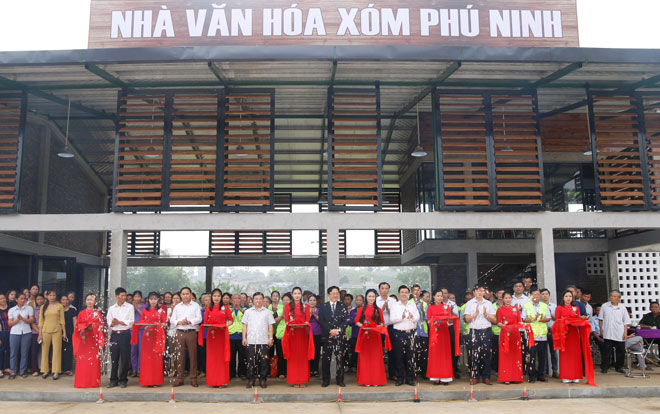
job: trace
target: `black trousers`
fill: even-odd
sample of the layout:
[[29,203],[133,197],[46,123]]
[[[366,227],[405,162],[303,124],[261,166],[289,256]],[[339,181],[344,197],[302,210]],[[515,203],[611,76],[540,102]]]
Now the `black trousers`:
[[453,373],[455,378],[459,378],[459,371],[458,364],[460,356],[454,356],[456,355],[455,350],[455,337],[453,325],[449,325],[449,333],[451,345],[452,364],[453,368]]
[[278,371],[278,375],[282,375],[286,376],[287,372],[287,362],[283,355],[282,340],[275,338],[274,341],[274,348],[276,349],[276,353],[278,357],[277,365]]
[[111,366],[111,371],[110,382],[115,384],[119,382],[122,383],[127,383],[127,378],[131,356],[131,348],[130,344],[131,336],[130,330],[124,330],[126,331],[112,332],[110,340]]
[[[357,337],[351,337],[348,343],[347,353],[345,357],[345,363],[348,368],[357,368],[357,362],[358,356],[355,350],[357,341]],[[356,329],[358,328],[353,328]]]
[[203,341],[203,346],[197,345],[197,360],[198,372],[201,373],[205,373],[206,371],[206,338],[204,338]]
[[313,336],[315,351],[315,355],[313,360],[310,360],[310,373],[318,373],[319,369],[320,356],[321,350],[322,335],[315,335]]
[[62,347],[61,366],[63,372],[72,371],[73,369],[73,353],[72,334],[70,337],[68,333],[67,334],[69,341],[62,341]]
[[337,383],[344,381],[344,370],[345,364],[344,360],[348,343],[346,338],[344,335],[340,335],[333,338],[327,338],[325,342],[322,344],[321,357],[322,377],[323,383],[329,383],[331,375],[330,374],[330,365],[333,353],[336,359],[336,379]]
[[[393,347],[391,351],[387,351],[388,355],[388,377],[391,379],[396,376],[397,368],[396,358],[396,354]],[[394,332],[393,325],[388,325],[387,327],[389,336],[392,340],[394,337]],[[384,343],[384,335],[383,338],[383,345]]]
[[470,364],[470,372],[471,378],[479,380],[486,379],[490,379],[491,372],[491,354],[492,328],[487,328],[485,329],[470,329],[469,334],[467,337],[468,353]]
[[531,380],[543,379],[546,371],[547,357],[548,346],[547,345],[547,341],[536,341],[534,347],[528,349],[529,354],[528,377]]
[[405,331],[394,329],[394,336],[392,346],[396,361],[396,374],[399,381],[413,381],[415,377],[414,349],[415,337],[415,330]]
[[491,370],[498,371],[499,346],[499,335],[492,334],[491,347],[492,350],[491,355],[492,355],[491,362]]
[[601,365],[601,369],[607,369],[611,360],[613,348],[616,352],[615,357],[615,369],[623,369],[625,354],[625,341],[617,341],[606,339],[603,345],[603,352]]
[[229,369],[230,374],[230,378],[234,378],[238,375],[240,377],[246,376],[246,347],[242,345],[242,339],[230,339],[230,349],[231,357]]
[[265,381],[267,377],[270,365],[269,362],[269,346],[265,343],[260,345],[248,345],[246,350],[247,358],[247,379],[253,382],[257,376],[261,380]]
[[429,338],[428,337],[416,336],[415,339],[415,357],[416,375],[420,375],[426,379],[427,366],[428,360]]

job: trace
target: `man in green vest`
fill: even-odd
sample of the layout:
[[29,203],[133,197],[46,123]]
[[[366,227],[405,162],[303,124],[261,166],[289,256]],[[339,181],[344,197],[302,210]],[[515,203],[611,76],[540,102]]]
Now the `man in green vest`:
[[232,295],[232,301],[231,310],[233,318],[233,323],[229,326],[228,331],[230,339],[230,343],[231,357],[229,370],[230,372],[230,378],[234,378],[238,375],[242,379],[246,379],[246,350],[242,343],[242,324],[243,310],[241,307],[241,296],[238,292]]
[[531,300],[523,304],[522,317],[524,322],[530,324],[534,335],[535,342],[535,346],[529,349],[529,360],[528,379],[529,383],[533,383],[537,381],[547,382],[545,376],[545,371],[547,359],[547,339],[548,329],[547,324],[551,319],[551,317],[548,305],[541,301],[540,291],[537,287],[533,287],[531,291]]

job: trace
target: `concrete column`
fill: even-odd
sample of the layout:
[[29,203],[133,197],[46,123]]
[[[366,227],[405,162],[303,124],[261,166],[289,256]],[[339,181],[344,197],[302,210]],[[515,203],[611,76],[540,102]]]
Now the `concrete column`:
[[553,232],[552,228],[536,229],[535,244],[536,265],[537,277],[537,283],[540,288],[545,288],[549,290],[551,294],[551,301],[557,302],[557,292],[555,266],[555,260],[554,247]]
[[435,290],[440,288],[440,286],[438,286],[438,265],[436,264],[432,264],[429,266],[430,276],[430,284],[431,292],[435,291]]
[[476,284],[478,283],[478,268],[477,255],[476,251],[468,251],[467,256],[467,288],[470,289]]
[[122,230],[112,230],[111,234],[112,240],[112,245],[110,259],[110,264],[108,286],[109,305],[116,303],[115,295],[114,292],[117,287],[122,287],[126,288],[127,280],[127,248],[128,236],[126,232]]
[[611,251],[607,253],[608,260],[607,281],[608,291],[613,290],[619,290],[618,267],[617,251]]
[[211,260],[207,258],[206,267],[206,292],[211,292],[213,289],[213,264]]
[[[325,290],[326,292],[325,269],[325,262],[323,258],[319,258],[318,269],[318,293],[322,302],[326,296]],[[320,303],[317,304],[320,305]]]
[[[40,162],[38,174],[38,189],[37,187],[38,198],[39,214],[47,214],[49,173],[51,140],[50,128],[42,127],[43,135],[40,148]],[[38,243],[44,243],[45,239],[45,233],[41,231],[38,235]]]
[[327,239],[326,243],[327,249],[327,273],[325,279],[327,287],[334,285],[339,286],[339,229],[336,227],[332,228],[330,226],[327,230]]

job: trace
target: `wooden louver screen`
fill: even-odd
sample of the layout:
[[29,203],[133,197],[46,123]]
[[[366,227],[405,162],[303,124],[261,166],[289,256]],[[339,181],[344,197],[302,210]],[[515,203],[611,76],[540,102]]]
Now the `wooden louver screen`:
[[224,98],[224,104],[222,108],[224,120],[224,129],[220,132],[225,155],[221,162],[222,169],[219,175],[219,180],[222,184],[218,197],[222,202],[221,210],[264,210],[272,207],[274,202],[272,193],[274,174],[274,90],[252,90],[228,89]]
[[[399,255],[402,251],[402,239],[400,230],[375,230],[375,251],[376,255]],[[392,195],[384,195],[383,199],[382,212],[384,213],[388,212],[397,213],[401,210],[399,193]]]
[[441,209],[541,208],[543,203],[543,176],[541,146],[536,93],[525,93],[506,91],[495,93],[476,93],[442,90],[436,90],[434,94],[435,130],[440,189],[439,196]]
[[234,89],[225,88],[218,90],[181,90],[141,92],[129,91],[120,92],[118,103],[119,116],[117,125],[114,192],[112,208],[116,211],[205,210],[220,211],[269,211],[275,206],[272,194],[274,171],[274,90]]
[[651,205],[655,208],[660,208],[660,95],[653,97],[647,97],[643,98],[644,113],[646,133],[646,153],[648,161],[649,187]]
[[173,95],[172,118],[171,157],[169,172],[169,206],[211,206],[215,205],[216,171],[216,158],[218,113],[217,109],[218,99],[217,93],[192,92],[194,93],[177,93]]
[[487,156],[488,152],[488,145],[486,135],[486,112],[483,95],[445,95],[438,95],[439,123],[439,131],[441,135],[442,184],[444,192],[444,206],[489,206],[489,181]]
[[543,202],[541,147],[539,125],[537,121],[536,97],[531,95],[508,96],[504,95],[491,95],[496,182],[497,196],[497,205],[516,206],[542,206]]
[[329,113],[328,132],[328,201],[330,210],[379,210],[382,202],[382,185],[380,107],[380,93],[379,84],[371,89],[338,89],[332,87],[328,89],[328,109]]
[[23,134],[25,122],[26,110],[26,96],[23,94],[0,94],[0,211],[9,212],[14,212],[18,211],[18,198],[20,183],[20,169],[22,149]]
[[165,94],[131,95],[120,93],[118,109],[119,115],[115,153],[115,175],[114,206],[125,209],[136,208],[134,209],[161,207],[162,199],[164,175],[164,150],[166,131],[166,121],[165,117],[166,99]]
[[[160,255],[160,231],[155,232],[128,232],[127,239],[127,253],[132,256],[139,255]],[[106,239],[106,255],[111,255],[112,241],[111,232],[108,232]]]
[[[270,230],[261,232],[255,231],[210,231],[210,245],[209,249],[210,255],[260,254],[269,255],[292,255],[292,232],[289,230]],[[291,194],[274,194],[274,209],[273,213],[290,213],[292,210],[292,201]]]
[[593,155],[601,204],[605,208],[639,208],[645,205],[642,164],[640,156],[640,140],[641,136],[639,116],[636,101],[632,96],[606,96],[590,95],[590,123]]

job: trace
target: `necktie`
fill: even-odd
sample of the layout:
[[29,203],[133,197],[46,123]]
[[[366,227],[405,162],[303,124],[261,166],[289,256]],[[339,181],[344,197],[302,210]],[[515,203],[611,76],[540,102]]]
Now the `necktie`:
[[335,303],[331,303],[331,309],[334,316],[335,308]]

